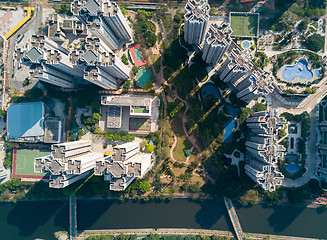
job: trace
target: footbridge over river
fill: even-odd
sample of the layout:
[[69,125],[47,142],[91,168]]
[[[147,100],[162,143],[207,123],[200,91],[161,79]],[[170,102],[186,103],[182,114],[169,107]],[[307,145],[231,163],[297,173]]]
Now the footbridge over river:
[[235,233],[236,236],[238,240],[244,240],[245,238],[241,225],[234,207],[232,202],[229,198],[225,197],[224,198],[225,206],[226,206],[228,213],[234,229]]
[[75,240],[77,236],[77,203],[75,195],[71,195],[69,201],[69,228],[70,240]]

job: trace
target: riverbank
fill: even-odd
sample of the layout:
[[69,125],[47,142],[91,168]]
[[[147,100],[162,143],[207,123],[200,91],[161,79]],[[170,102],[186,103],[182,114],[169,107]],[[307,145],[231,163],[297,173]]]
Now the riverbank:
[[[104,230],[88,230],[80,232],[78,239],[81,240],[85,240],[91,235],[108,235],[117,236],[122,234],[129,235],[136,235],[139,237],[143,237],[150,234],[156,234],[161,236],[166,235],[192,235],[211,236],[215,235],[216,236],[225,236],[231,238],[235,236],[229,231],[212,230],[196,229],[187,229],[179,228],[181,229],[173,228],[164,228],[160,229],[116,229],[108,230],[110,229]],[[265,234],[245,233],[246,239],[261,240],[265,239],[284,240],[319,240],[314,238],[308,238],[287,236],[269,235]],[[63,232],[64,233],[57,233],[55,234],[59,240],[65,239],[67,237],[67,233]]]

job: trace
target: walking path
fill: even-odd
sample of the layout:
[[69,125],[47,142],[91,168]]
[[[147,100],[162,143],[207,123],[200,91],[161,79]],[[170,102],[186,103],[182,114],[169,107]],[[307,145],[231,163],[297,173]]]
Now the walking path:
[[[80,232],[79,239],[86,239],[90,235],[98,235],[105,234],[117,236],[122,234],[129,235],[133,235],[135,234],[139,236],[145,236],[150,234],[165,235],[203,235],[210,236],[215,235],[226,236],[231,239],[234,235],[228,231],[215,230],[201,229],[196,229],[174,228],[161,228],[155,229],[151,229],[118,229],[96,230],[87,230]],[[264,239],[287,240],[316,240],[318,239],[311,238],[295,237],[289,236],[273,235],[263,234],[249,233],[245,233],[247,239],[260,239],[264,240]]]

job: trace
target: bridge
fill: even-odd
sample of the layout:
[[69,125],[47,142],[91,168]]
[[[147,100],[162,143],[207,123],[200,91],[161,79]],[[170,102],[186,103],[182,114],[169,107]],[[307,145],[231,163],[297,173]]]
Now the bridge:
[[77,236],[77,208],[76,199],[75,195],[71,195],[69,201],[69,228],[70,240],[75,240]]
[[244,240],[245,238],[243,231],[241,227],[241,225],[237,216],[237,214],[234,207],[232,202],[229,198],[225,197],[224,198],[225,206],[226,206],[228,213],[234,229],[236,236],[238,240]]

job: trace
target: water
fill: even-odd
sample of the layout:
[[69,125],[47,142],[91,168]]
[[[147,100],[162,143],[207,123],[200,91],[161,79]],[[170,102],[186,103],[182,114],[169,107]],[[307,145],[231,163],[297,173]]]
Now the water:
[[[232,227],[223,202],[217,202],[213,200],[207,200],[202,202],[183,199],[176,199],[168,203],[137,203],[130,201],[121,204],[117,202],[105,200],[89,201],[84,200],[78,202],[78,226],[79,230],[91,229],[152,228],[196,228],[232,231]],[[261,205],[257,205],[249,208],[237,208],[237,212],[244,232],[304,237],[327,238],[326,222],[327,216],[327,209],[320,209],[303,208],[287,206],[277,206],[268,208]]]
[[206,84],[202,86],[201,91],[202,98],[205,99],[208,95],[212,95],[214,97],[218,100],[220,100],[221,99],[219,95],[218,89],[212,84]]
[[[210,95],[214,97],[215,99],[220,100],[221,100],[218,89],[217,88],[215,85],[208,83],[210,84],[207,84],[203,85],[201,89],[201,93],[202,99],[206,99],[205,98]],[[227,109],[227,113],[232,116],[235,117],[239,114],[240,110],[240,109],[234,107],[226,103],[223,103],[224,105]]]
[[295,173],[299,171],[300,169],[298,165],[294,163],[290,163],[286,168],[286,170],[290,173]]
[[[78,208],[78,230],[93,229],[116,229],[139,228],[189,228],[223,230],[228,231],[233,231],[224,203],[212,200],[207,200],[202,202],[185,199],[176,199],[168,203],[144,203],[129,201],[122,204],[114,200],[78,200],[77,204]],[[1,233],[0,240],[6,240],[10,239],[21,240],[29,240],[37,238],[49,240],[55,239],[53,233],[62,230],[68,231],[69,220],[68,211],[68,201],[34,201],[32,202],[21,202],[16,204],[6,203],[0,203],[0,215],[1,219],[0,226]],[[261,205],[257,205],[249,208],[236,208],[243,230],[246,232],[304,237],[327,238],[326,222],[327,216],[327,209],[321,209],[301,208],[289,206],[278,206],[267,208]]]
[[136,78],[140,86],[142,87],[148,83],[149,83],[149,82],[151,78],[151,74],[149,70],[143,68],[142,67],[136,75]]
[[224,141],[225,143],[229,143],[231,142],[233,138],[232,137],[232,133],[235,126],[235,122],[233,118],[232,120],[231,120],[226,124],[225,125],[225,132],[223,136],[224,137]]
[[309,70],[307,66],[308,64],[306,60],[305,59],[301,59],[297,61],[297,63],[293,66],[289,66],[285,67],[285,68],[282,75],[283,75],[283,78],[288,81],[292,81],[293,79],[297,77],[301,79],[305,79],[309,80],[313,78],[313,74],[312,71]]
[[[202,86],[201,93],[203,99],[205,99],[208,95],[212,95],[214,97],[218,100],[220,100],[220,98],[218,90],[213,84],[204,84],[206,85]],[[233,119],[228,122],[225,123],[225,132],[223,136],[224,137],[224,141],[225,143],[229,143],[232,142],[233,138],[232,137],[232,130],[233,130],[235,126],[235,122]],[[226,103],[223,103],[223,104],[227,109],[227,114],[231,115],[234,118],[239,114],[240,110],[240,109],[234,107]]]
[[244,42],[243,40],[241,44],[244,50],[245,49],[246,49],[250,47],[250,42],[246,40],[244,40]]
[[29,240],[39,238],[50,240],[55,240],[54,232],[63,230],[68,231],[69,220],[68,211],[68,201],[63,202],[61,201],[33,201],[31,202],[20,202],[16,204],[10,203],[0,203],[0,232],[1,230],[0,240],[6,240],[10,239],[21,240]]

